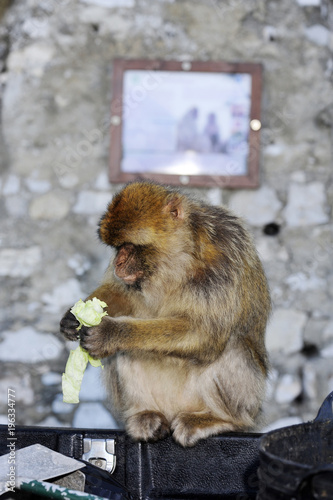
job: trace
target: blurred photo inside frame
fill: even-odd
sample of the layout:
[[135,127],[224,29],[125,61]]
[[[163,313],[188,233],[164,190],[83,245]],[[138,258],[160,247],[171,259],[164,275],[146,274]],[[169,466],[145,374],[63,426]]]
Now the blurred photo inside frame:
[[248,63],[200,62],[184,63],[178,62],[117,60],[114,64],[114,74],[111,125],[111,152],[110,179],[116,183],[142,178],[177,184],[230,187],[257,187],[259,175],[259,135],[260,127],[261,65]]

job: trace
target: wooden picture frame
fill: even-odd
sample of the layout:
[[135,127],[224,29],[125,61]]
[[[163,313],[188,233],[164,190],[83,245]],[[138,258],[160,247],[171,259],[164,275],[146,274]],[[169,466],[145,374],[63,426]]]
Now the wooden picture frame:
[[254,188],[259,186],[260,117],[262,66],[256,63],[238,63],[191,61],[130,60],[116,59],[113,65],[111,115],[110,182],[119,183],[147,179],[174,185],[203,186],[217,186],[225,188]]

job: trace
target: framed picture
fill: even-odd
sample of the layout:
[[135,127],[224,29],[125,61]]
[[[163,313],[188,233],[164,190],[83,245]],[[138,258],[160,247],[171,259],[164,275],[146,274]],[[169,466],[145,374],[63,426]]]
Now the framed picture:
[[253,188],[259,185],[260,108],[262,68],[260,64],[248,63],[159,61],[155,60],[114,60],[111,117],[110,182],[122,182],[143,179],[150,179],[169,184],[196,186],[215,186],[233,188]]

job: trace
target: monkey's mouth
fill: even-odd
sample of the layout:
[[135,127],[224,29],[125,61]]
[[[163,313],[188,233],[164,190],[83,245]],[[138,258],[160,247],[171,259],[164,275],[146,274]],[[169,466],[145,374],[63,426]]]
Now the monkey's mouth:
[[125,243],[119,248],[118,252],[114,261],[115,271],[115,275],[125,283],[129,285],[135,284],[139,279],[143,277],[143,272],[140,268],[140,260],[138,257],[136,248],[133,244],[129,243]]

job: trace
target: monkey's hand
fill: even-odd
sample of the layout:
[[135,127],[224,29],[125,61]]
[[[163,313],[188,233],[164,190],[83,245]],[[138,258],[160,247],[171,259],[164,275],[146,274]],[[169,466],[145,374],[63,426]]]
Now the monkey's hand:
[[61,320],[60,323],[60,332],[69,340],[74,341],[78,339],[79,337],[79,331],[77,330],[80,325],[80,323],[70,311],[70,308],[65,314]]
[[121,325],[114,319],[108,316],[105,316],[99,325],[91,327],[82,326],[80,330],[80,345],[94,358],[98,359],[113,355],[119,350],[118,342],[117,341],[121,332]]

